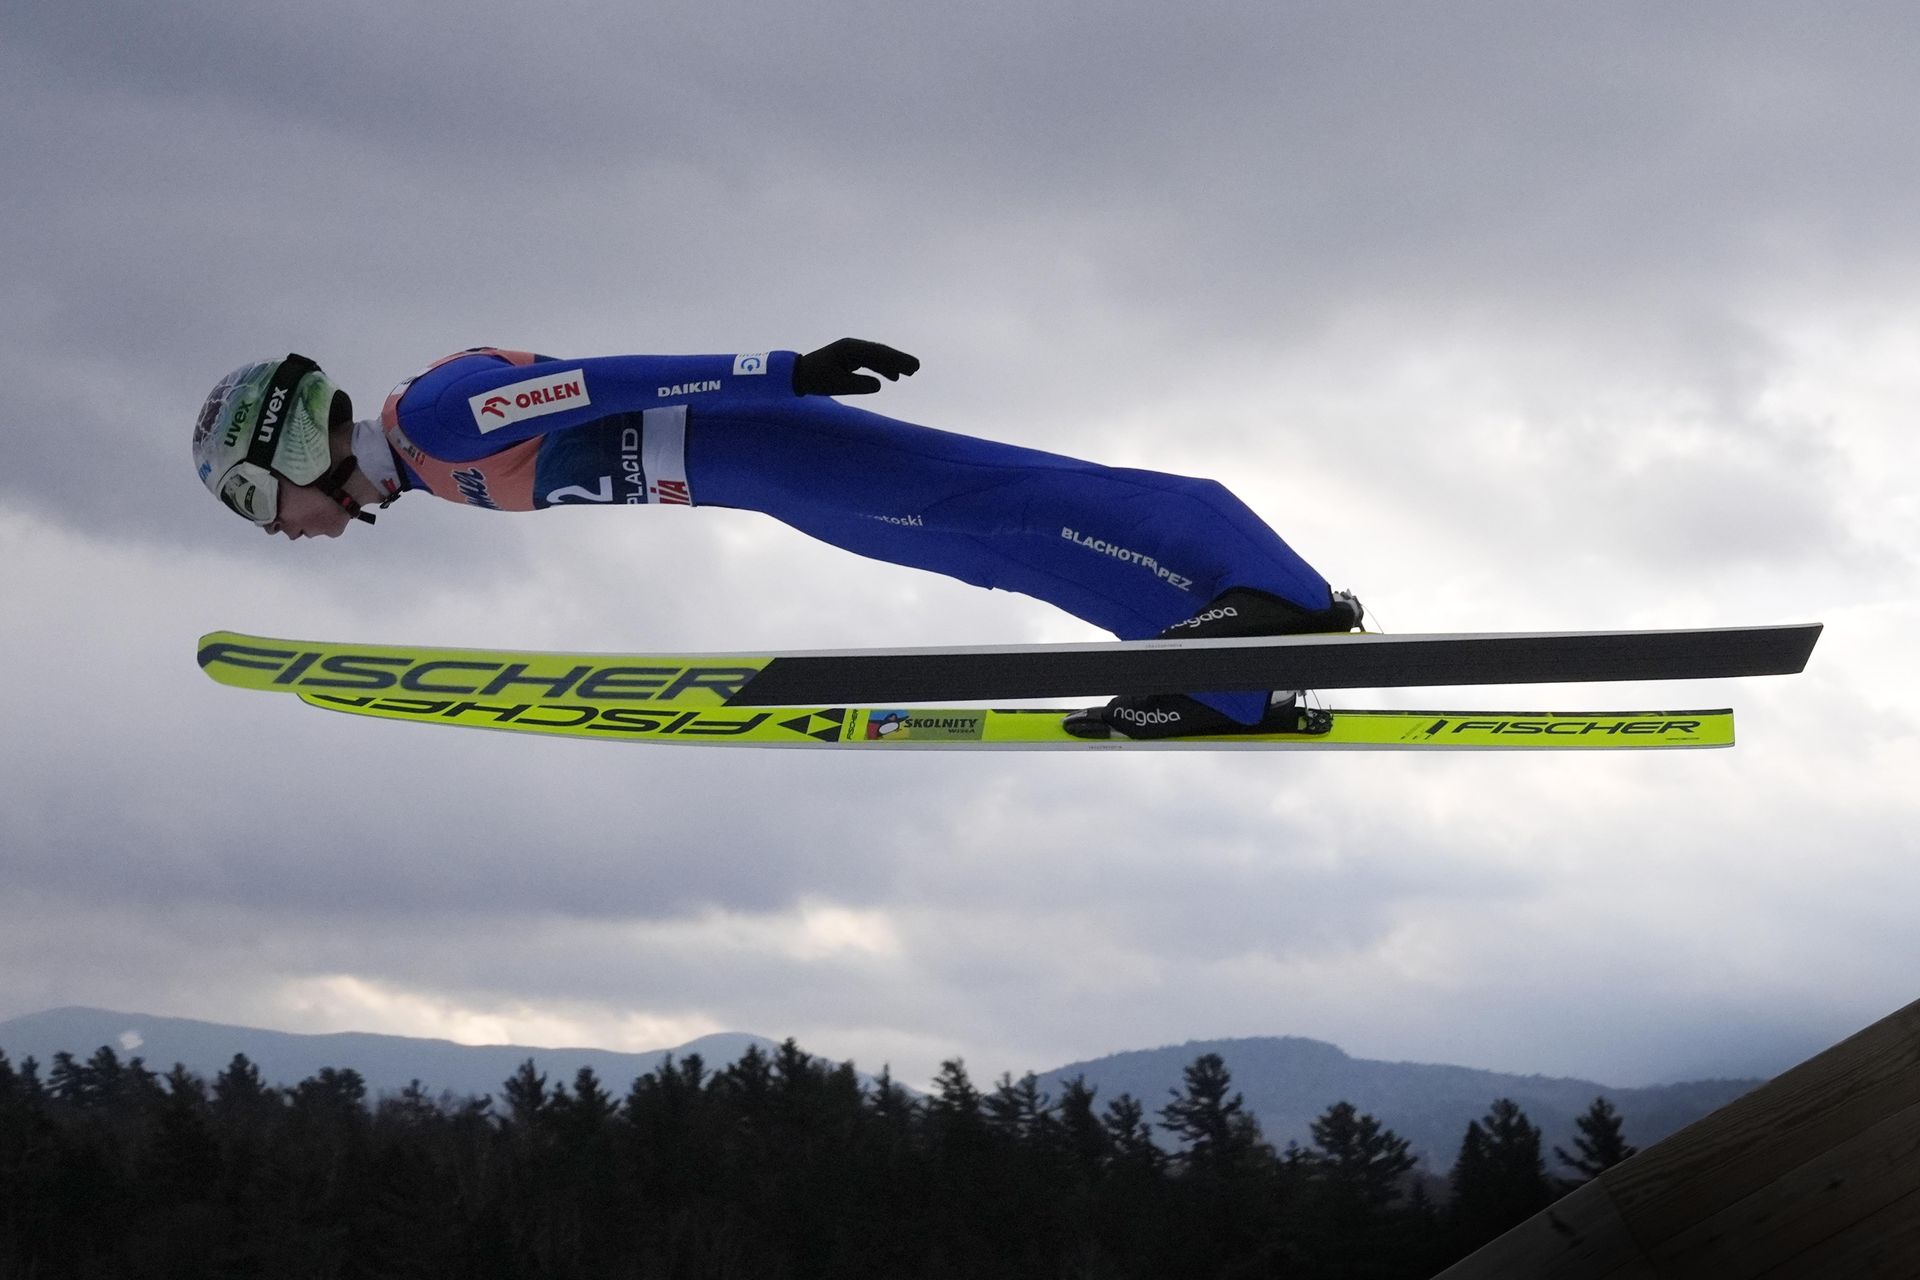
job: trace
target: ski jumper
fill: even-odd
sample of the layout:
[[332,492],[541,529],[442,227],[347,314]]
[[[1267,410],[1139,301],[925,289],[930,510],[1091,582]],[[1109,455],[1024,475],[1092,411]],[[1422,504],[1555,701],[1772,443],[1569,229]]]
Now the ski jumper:
[[[448,357],[393,390],[382,412],[382,429],[403,465],[407,487],[496,511],[579,504],[713,506],[759,511],[827,543],[861,555],[1036,597],[1125,639],[1150,638],[1234,587],[1261,589],[1309,611],[1331,605],[1329,584],[1227,489],[1215,481],[1098,464],[906,423],[791,388],[796,352],[661,357],[638,355],[569,360],[481,347]],[[1259,720],[1266,698],[1256,694],[1205,695],[1203,700],[1246,724]]]

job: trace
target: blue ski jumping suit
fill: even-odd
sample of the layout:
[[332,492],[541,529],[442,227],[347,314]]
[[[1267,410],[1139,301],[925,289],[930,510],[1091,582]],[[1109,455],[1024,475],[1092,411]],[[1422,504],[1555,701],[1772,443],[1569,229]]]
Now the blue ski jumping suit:
[[[450,356],[395,389],[383,408],[382,429],[403,465],[406,485],[470,505],[509,511],[578,504],[719,506],[762,512],[822,541],[865,556],[1039,598],[1124,639],[1144,639],[1196,613],[1227,588],[1255,588],[1315,612],[1332,604],[1328,583],[1226,488],[1214,481],[1097,464],[898,421],[821,396],[793,393],[794,352],[685,356],[618,356],[571,360],[482,347]],[[1204,700],[1246,724],[1260,718],[1264,694],[1206,695]]]

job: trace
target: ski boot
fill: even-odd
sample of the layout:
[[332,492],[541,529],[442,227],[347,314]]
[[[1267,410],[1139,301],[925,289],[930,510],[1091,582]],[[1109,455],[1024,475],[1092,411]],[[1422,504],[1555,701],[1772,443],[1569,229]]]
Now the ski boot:
[[[1117,697],[1104,706],[1070,713],[1063,719],[1063,728],[1075,737],[1149,739],[1251,733],[1324,733],[1332,726],[1328,712],[1304,707],[1300,691],[1278,691],[1270,695],[1268,706],[1260,721],[1246,725],[1184,694],[1154,694]],[[1306,610],[1269,593],[1238,587],[1221,594],[1198,613],[1161,631],[1156,638],[1223,638],[1349,631],[1359,625],[1365,610],[1350,592],[1335,592],[1327,610]]]
[[1271,695],[1264,716],[1253,724],[1242,723],[1184,694],[1145,695],[1117,698],[1105,706],[1068,713],[1062,727],[1073,736],[1092,739],[1119,737],[1137,740],[1252,734],[1287,734],[1320,735],[1329,731],[1333,722],[1329,711],[1305,706],[1298,691],[1278,691]]

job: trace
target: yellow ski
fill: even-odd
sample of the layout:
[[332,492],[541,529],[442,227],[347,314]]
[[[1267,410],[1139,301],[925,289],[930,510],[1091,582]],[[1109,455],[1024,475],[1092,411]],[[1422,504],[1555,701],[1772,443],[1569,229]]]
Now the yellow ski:
[[1066,711],[1060,708],[800,707],[765,708],[612,706],[585,702],[532,702],[509,698],[301,695],[311,706],[377,718],[604,741],[687,745],[859,749],[881,751],[929,749],[1157,749],[1172,750],[1305,749],[1625,750],[1731,746],[1735,738],[1731,710],[1596,712],[1345,710],[1312,713],[1307,730],[1288,733],[1256,733],[1150,740],[1084,739],[1061,728]]

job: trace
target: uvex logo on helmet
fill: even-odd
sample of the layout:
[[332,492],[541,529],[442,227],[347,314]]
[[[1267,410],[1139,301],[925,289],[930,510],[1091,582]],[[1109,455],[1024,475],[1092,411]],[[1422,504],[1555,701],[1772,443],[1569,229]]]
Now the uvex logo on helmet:
[[236,447],[241,439],[245,436],[251,407],[249,403],[244,402],[238,405],[222,439],[223,447],[230,449]]
[[290,389],[283,386],[278,386],[273,389],[273,394],[263,411],[257,437],[263,444],[271,442],[283,422],[283,414]]
[[592,404],[583,369],[575,368],[494,388],[469,398],[469,406],[475,422],[482,434],[528,419]]

